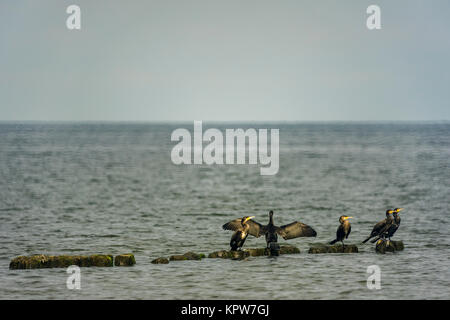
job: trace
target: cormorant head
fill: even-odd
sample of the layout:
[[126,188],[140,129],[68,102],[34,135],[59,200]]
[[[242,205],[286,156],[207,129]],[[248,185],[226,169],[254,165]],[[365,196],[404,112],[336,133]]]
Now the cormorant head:
[[390,216],[389,215],[394,213],[394,210],[390,209],[386,211],[386,217]]
[[404,209],[402,208],[396,208],[393,210],[393,214],[396,215],[401,211]]
[[343,223],[347,220],[353,218],[353,217],[343,215],[343,217],[342,215],[339,219],[339,222],[342,224]]
[[273,215],[273,210],[270,210],[269,212],[269,216],[272,217]]
[[243,225],[249,220],[254,218],[256,216],[246,216],[241,219],[241,224]]

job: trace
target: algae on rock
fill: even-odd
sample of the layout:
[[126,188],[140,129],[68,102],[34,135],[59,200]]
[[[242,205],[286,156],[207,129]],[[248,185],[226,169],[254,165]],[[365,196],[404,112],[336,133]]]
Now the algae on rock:
[[332,253],[359,253],[358,248],[356,245],[352,244],[346,244],[343,248],[342,244],[336,244],[332,245],[324,244],[313,244],[309,249],[308,253],[311,254]]

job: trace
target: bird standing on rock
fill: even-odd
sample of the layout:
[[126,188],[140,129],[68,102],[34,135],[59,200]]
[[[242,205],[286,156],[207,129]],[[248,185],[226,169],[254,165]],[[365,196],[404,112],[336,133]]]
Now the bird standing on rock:
[[351,231],[351,225],[349,221],[347,220],[353,218],[348,216],[342,215],[339,219],[340,225],[338,228],[336,232],[336,239],[328,243],[332,245],[338,241],[341,241],[344,251],[344,239],[347,239]]
[[[297,221],[291,223],[280,227],[274,225],[273,220],[273,211],[270,209],[269,216],[269,225],[263,225],[253,220],[247,222],[248,226],[248,234],[257,237],[263,236],[264,234],[267,246],[273,255],[277,255],[276,251],[280,249],[277,243],[278,235],[282,236],[286,240],[301,237],[316,237],[316,232],[314,229],[307,225]],[[223,228],[227,230],[241,230],[242,228],[240,219],[235,219],[223,225]]]
[[389,210],[386,211],[386,218],[383,220],[377,223],[373,228],[371,234],[361,243],[365,243],[370,239],[377,236],[381,236],[383,231],[387,230],[386,227],[391,225],[392,224],[394,220],[391,214],[395,211],[389,209]]
[[273,212],[271,209],[269,212],[269,224],[265,226],[260,225],[259,235],[265,235],[266,243],[270,249],[270,243],[276,243],[278,239],[278,235],[282,236],[286,240],[295,238],[300,237],[315,237],[317,234],[315,230],[309,226],[300,222],[296,221],[286,225],[279,227],[274,225],[273,220]]
[[251,226],[248,222],[255,217],[253,216],[246,216],[241,219],[237,219],[229,222],[223,225],[223,229],[227,230],[231,230],[235,231],[231,238],[230,244],[232,252],[242,248],[242,247],[249,233]]
[[389,243],[392,237],[398,229],[400,225],[401,219],[399,214],[398,213],[404,209],[402,208],[395,208],[393,211],[393,219],[392,223],[384,227],[384,229],[380,231],[380,236],[371,241],[373,243],[377,241],[381,238],[388,238]]

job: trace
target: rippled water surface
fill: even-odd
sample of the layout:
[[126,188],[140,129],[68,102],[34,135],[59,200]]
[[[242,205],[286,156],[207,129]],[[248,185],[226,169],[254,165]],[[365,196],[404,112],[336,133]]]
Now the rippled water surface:
[[[171,132],[178,127],[192,128],[192,124],[30,123],[0,123],[0,299],[188,299],[449,299],[450,276],[449,271],[450,153],[450,123],[404,123],[224,124],[204,123],[204,127],[229,128],[280,128],[280,170],[276,176],[260,176],[258,166],[243,165],[225,166],[176,166],[171,162],[170,151],[175,143],[170,141]],[[167,265],[150,264],[153,258],[192,251],[205,253],[227,248],[231,234],[221,229],[222,224],[233,218],[254,214],[257,221],[266,223],[269,209],[274,209],[276,223],[280,225],[299,220],[314,227],[318,234],[317,238],[300,238],[287,241],[301,249],[301,254],[276,257],[252,257],[242,261],[215,259],[173,262]],[[307,254],[310,243],[331,241],[334,237],[340,214],[354,216],[349,243],[360,243],[389,207],[404,207],[401,226],[394,238],[405,242],[405,251],[381,255],[375,253],[372,244],[359,245],[360,254]],[[137,263],[134,267],[82,268],[80,291],[66,289],[66,269],[9,270],[9,260],[15,256],[39,253],[52,254],[129,253],[135,253]],[[377,264],[382,270],[382,290],[367,290],[367,266]],[[248,238],[245,246],[264,247],[264,238]]]

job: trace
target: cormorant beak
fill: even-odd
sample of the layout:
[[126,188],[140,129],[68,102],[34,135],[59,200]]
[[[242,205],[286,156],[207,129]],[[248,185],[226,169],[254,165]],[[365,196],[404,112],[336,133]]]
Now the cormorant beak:
[[397,213],[403,210],[405,208],[397,208],[396,211]]
[[395,211],[393,210],[389,210],[389,212],[387,213],[391,214]]
[[256,216],[252,216],[247,218],[246,218],[245,222],[247,222],[249,220],[254,218]]
[[349,217],[348,215],[345,219],[345,220],[353,218],[354,217]]

